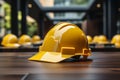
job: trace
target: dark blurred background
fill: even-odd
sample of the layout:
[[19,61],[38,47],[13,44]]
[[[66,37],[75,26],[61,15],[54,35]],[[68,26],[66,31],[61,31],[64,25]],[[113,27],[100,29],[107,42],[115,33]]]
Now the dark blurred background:
[[119,34],[120,34],[120,0],[0,0],[0,36],[1,38],[5,35],[9,33],[12,33],[18,36],[18,37],[23,34],[27,34],[31,36],[35,35],[36,34],[42,37],[40,38],[43,38],[50,28],[52,28],[56,23],[65,21],[73,23],[79,26],[86,34],[87,35],[91,35],[92,37],[96,35],[103,35],[107,36],[108,39],[111,39],[114,35]]

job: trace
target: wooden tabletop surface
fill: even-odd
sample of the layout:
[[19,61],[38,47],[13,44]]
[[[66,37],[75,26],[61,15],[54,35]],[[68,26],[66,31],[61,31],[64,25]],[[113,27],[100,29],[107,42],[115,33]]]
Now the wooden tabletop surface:
[[0,52],[0,80],[120,80],[120,52],[92,52],[92,56],[89,57],[88,60],[85,61],[81,60],[77,62],[68,62],[54,63],[36,62],[32,61],[28,61],[28,58],[32,56],[32,55],[36,53],[36,52]]

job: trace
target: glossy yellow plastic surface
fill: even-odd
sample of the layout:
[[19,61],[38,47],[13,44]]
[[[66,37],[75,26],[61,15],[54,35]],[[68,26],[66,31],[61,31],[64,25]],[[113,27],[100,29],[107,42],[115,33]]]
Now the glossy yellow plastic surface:
[[120,34],[118,34],[114,36],[113,37],[111,41],[111,43],[115,43],[117,38],[120,38]]
[[31,45],[31,37],[27,35],[23,34],[25,35],[22,35],[19,39],[18,43],[21,45]]
[[92,38],[89,34],[88,36],[87,34],[88,44],[92,43]]
[[99,36],[94,36],[93,39],[92,43],[93,42],[94,43],[98,43],[99,39]]
[[36,35],[35,34],[32,38],[32,43],[39,43],[41,40],[40,36]]
[[118,34],[114,36],[113,37],[111,41],[111,43],[115,44],[116,47],[120,48],[120,34]]
[[105,44],[109,42],[108,41],[105,35],[100,35],[98,36],[94,36],[93,41],[93,43],[101,44]]
[[4,36],[2,40],[2,43],[1,44],[5,47],[16,48],[20,46],[18,43],[18,38],[13,34],[8,34]]
[[38,53],[34,55],[30,58],[28,59],[31,60],[39,61],[54,62],[59,62],[65,59],[78,55],[85,56],[87,57],[91,55],[91,51],[88,46],[88,41],[86,36],[82,30],[80,28],[73,24],[65,22],[61,22],[63,23],[59,23],[50,30],[45,37],[44,41],[42,45],[41,47],[40,45],[39,51]]
[[108,41],[105,35],[100,35],[98,41],[99,44],[104,44],[108,43]]
[[17,48],[21,46],[17,43],[12,43],[14,44],[9,43],[3,46],[5,47],[12,48]]

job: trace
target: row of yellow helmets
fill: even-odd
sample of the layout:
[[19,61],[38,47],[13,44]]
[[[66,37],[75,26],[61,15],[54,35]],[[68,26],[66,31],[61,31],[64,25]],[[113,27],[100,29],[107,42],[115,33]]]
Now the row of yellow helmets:
[[4,36],[1,43],[2,46],[7,47],[15,48],[26,45],[30,45],[35,43],[39,43],[41,40],[40,36],[36,35],[35,34],[32,38],[28,35],[24,34],[23,35],[19,37],[19,40],[18,37],[16,35],[12,34],[8,34]]
[[93,38],[89,35],[87,35],[88,43],[90,44],[94,43],[99,44],[106,44],[110,43],[116,45],[114,46],[119,48],[120,46],[120,34],[115,34],[117,35],[113,36],[111,40],[109,41],[105,35],[94,36]]

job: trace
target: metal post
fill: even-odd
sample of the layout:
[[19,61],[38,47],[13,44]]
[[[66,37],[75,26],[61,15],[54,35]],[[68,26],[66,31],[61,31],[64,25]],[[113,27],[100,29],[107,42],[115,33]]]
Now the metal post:
[[117,9],[115,6],[117,5],[115,5],[115,1],[111,0],[108,0],[108,31],[109,29],[108,34],[108,38],[111,39],[117,32],[117,27],[116,22],[117,24],[117,17],[116,19],[117,13],[116,15]]
[[108,5],[107,0],[105,0],[103,4],[103,34],[107,36],[109,35],[107,35],[108,29],[107,31],[108,23],[108,15],[107,17],[108,11],[107,7]]
[[21,34],[27,34],[27,22],[26,18],[28,11],[27,4],[27,0],[21,0],[21,10],[22,14],[21,27]]
[[37,19],[38,25],[38,27],[39,31],[38,29],[39,33],[38,31],[40,37],[41,37],[43,40],[45,31],[44,26],[45,28],[44,23],[44,15],[42,14],[40,14],[38,21]]
[[118,15],[116,13],[117,9],[116,11],[117,8],[115,6],[115,1],[111,0],[106,0],[104,1],[103,12],[103,34],[106,35],[108,39],[111,39],[117,32],[116,20],[117,21],[116,15]]
[[19,4],[18,0],[12,0],[11,3],[11,32],[17,36],[18,36],[18,10]]

